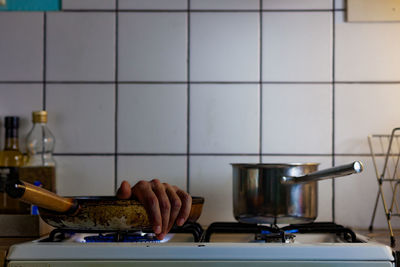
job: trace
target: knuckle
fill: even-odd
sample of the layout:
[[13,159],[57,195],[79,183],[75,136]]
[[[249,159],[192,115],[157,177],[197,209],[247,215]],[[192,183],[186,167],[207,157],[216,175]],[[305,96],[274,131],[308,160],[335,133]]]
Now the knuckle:
[[189,201],[191,202],[192,198],[191,197],[187,192],[183,192],[181,195],[181,197],[182,201],[186,202],[190,202]]
[[137,182],[135,186],[133,187],[141,189],[144,188],[148,186],[148,182],[147,182],[143,180],[142,180],[138,182]]
[[167,200],[164,200],[160,201],[160,209],[165,212],[168,212],[171,208],[170,202]]
[[154,207],[158,204],[158,201],[156,197],[152,195],[148,195],[150,196],[147,196],[145,200],[148,206],[153,208]]
[[182,206],[182,203],[180,199],[178,198],[177,198],[173,200],[172,203],[172,208],[175,210],[180,210]]
[[171,187],[171,185],[167,183],[163,182],[165,183],[162,183],[162,186],[167,189],[170,189]]
[[151,182],[152,184],[156,185],[160,185],[161,183],[159,179],[155,178],[156,179],[152,179]]

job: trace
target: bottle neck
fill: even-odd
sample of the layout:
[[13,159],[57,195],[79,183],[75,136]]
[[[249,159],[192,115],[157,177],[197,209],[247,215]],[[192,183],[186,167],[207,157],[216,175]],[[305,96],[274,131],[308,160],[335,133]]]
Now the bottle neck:
[[17,128],[16,128],[6,128],[5,135],[5,145],[4,150],[19,150],[18,130]]

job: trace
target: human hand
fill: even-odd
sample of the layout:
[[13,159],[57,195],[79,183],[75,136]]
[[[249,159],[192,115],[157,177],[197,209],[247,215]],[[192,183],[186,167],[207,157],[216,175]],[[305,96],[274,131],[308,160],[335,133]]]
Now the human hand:
[[147,181],[140,181],[131,188],[131,185],[126,181],[122,182],[117,192],[117,198],[122,199],[129,199],[133,197],[137,198],[143,205],[149,217],[149,219],[157,238],[162,240],[176,222],[177,226],[182,226],[188,218],[192,204],[192,199],[189,194],[175,186],[170,185],[166,183],[161,183],[158,179],[154,179],[149,182]]

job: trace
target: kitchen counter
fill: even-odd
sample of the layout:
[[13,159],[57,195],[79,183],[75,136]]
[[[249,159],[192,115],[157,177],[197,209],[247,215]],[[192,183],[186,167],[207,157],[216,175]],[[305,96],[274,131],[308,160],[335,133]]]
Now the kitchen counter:
[[6,256],[8,249],[11,245],[25,242],[37,239],[37,237],[20,237],[16,238],[4,237],[0,237],[0,267],[1,267],[5,266],[5,262]]
[[[390,246],[390,238],[389,231],[386,229],[379,229],[375,230],[371,233],[370,234],[369,230],[362,229],[354,229],[355,232],[365,236],[374,241]],[[394,230],[394,232],[396,243],[394,249],[394,250],[399,251],[400,251],[400,229],[396,229],[398,230]]]

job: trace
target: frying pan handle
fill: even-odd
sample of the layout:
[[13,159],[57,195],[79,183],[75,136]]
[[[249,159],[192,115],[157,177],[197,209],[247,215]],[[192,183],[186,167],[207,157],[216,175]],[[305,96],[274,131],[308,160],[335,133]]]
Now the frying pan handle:
[[7,183],[5,190],[10,197],[16,198],[24,202],[35,205],[42,208],[62,213],[74,213],[78,208],[78,204],[76,200],[71,198],[64,198],[57,195],[52,192],[25,182],[18,180],[14,180]]
[[303,176],[296,177],[292,177],[286,176],[282,178],[282,183],[287,184],[295,184],[304,183],[321,180],[330,179],[334,178],[362,172],[363,170],[363,164],[359,161],[355,161],[355,162],[348,164],[335,167],[322,170],[307,174]]

